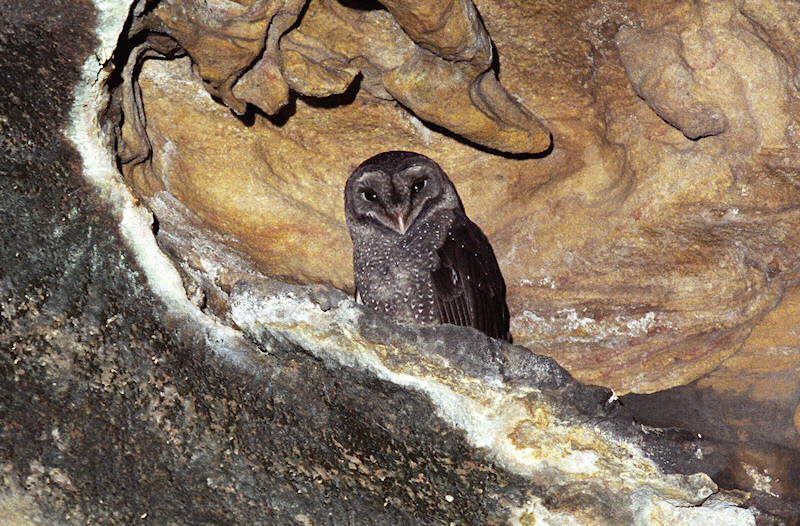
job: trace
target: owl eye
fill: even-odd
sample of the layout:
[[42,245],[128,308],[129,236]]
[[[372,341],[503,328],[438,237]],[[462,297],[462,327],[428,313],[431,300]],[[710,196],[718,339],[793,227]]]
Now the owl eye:
[[415,181],[411,188],[411,190],[412,194],[416,194],[420,192],[425,186],[427,181],[426,179],[422,179]]
[[370,202],[376,202],[378,201],[378,197],[376,193],[370,190],[365,190],[361,192],[364,198],[364,199]]

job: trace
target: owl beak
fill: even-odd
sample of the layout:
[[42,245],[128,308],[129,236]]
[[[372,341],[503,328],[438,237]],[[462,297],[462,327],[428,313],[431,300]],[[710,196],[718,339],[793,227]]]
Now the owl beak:
[[405,234],[406,230],[408,227],[407,223],[409,214],[404,210],[398,210],[392,217],[394,218],[397,226],[397,230],[401,235]]
[[398,214],[397,219],[399,230],[401,234],[404,234],[406,230],[406,227],[403,215],[402,214]]

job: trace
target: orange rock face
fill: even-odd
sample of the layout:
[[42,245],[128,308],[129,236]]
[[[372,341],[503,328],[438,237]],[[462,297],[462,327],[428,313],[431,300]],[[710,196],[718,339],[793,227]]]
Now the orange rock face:
[[[313,0],[302,10],[290,2],[256,2],[236,14],[199,6],[193,19],[166,4],[132,24],[162,38],[132,54],[133,60],[159,55],[173,60],[147,60],[128,76],[142,91],[121,89],[117,95],[130,118],[119,133],[128,154],[122,158],[124,175],[143,197],[168,191],[212,229],[250,257],[262,272],[289,280],[352,289],[350,246],[343,215],[343,183],[363,159],[385,150],[408,149],[433,157],[452,176],[469,215],[491,239],[508,284],[514,342],[554,357],[580,380],[609,386],[621,392],[648,392],[685,384],[706,375],[735,354],[769,313],[797,288],[800,265],[800,149],[798,145],[797,49],[800,36],[782,21],[800,16],[795,3],[705,1],[651,4],[647,2],[516,2],[492,0],[435,3],[395,1],[361,7],[352,2]],[[781,327],[760,336],[765,347],[784,345]],[[745,369],[759,357],[751,353],[724,366]],[[787,319],[785,330],[798,330],[799,321]]]

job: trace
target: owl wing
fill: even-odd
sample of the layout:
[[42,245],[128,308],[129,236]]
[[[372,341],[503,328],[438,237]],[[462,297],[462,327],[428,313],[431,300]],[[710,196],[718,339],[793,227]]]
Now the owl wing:
[[505,284],[492,248],[488,240],[479,228],[467,218],[463,212],[457,210],[452,224],[438,252],[440,266],[431,273],[436,303],[441,322],[473,327],[495,338],[511,339],[509,332],[509,313],[505,299]]

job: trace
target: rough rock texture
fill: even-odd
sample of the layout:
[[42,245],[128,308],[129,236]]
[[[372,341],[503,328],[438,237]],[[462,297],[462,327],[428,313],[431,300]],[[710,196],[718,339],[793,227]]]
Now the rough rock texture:
[[[791,127],[758,100],[747,106],[760,134],[757,145],[730,136],[742,114],[727,113],[728,131],[691,143],[632,92],[613,40],[621,23],[658,32],[667,14],[648,4],[570,5],[477,3],[501,57],[504,85],[530,108],[559,92],[548,119],[557,139],[552,154],[541,159],[494,155],[424,127],[404,110],[351,88],[337,106],[307,98],[271,121],[256,113],[239,121],[220,106],[191,72],[186,50],[172,42],[123,42],[113,62],[105,63],[122,28],[125,12],[97,12],[101,44],[90,35],[96,12],[83,2],[29,2],[10,5],[0,26],[0,204],[3,208],[0,262],[0,522],[63,524],[376,524],[793,524],[798,522],[797,444],[796,215],[793,137],[767,134],[768,125]],[[552,360],[456,327],[410,330],[380,319],[326,286],[299,287],[264,278],[256,267],[289,280],[330,282],[347,289],[347,250],[338,219],[339,188],[360,149],[397,146],[397,132],[409,146],[491,175],[457,180],[466,202],[493,228],[515,286],[518,338],[572,361],[579,374],[642,388],[700,376],[686,387],[623,399],[643,423],[683,427],[688,432],[647,429],[634,422],[608,389],[582,386]],[[789,68],[793,28],[783,23],[793,3],[746,4],[730,16],[756,35]],[[334,116],[348,144],[323,142],[318,115]],[[115,159],[155,213],[155,221],[116,176]],[[561,72],[549,93],[535,94],[553,71],[525,62],[530,55]],[[131,65],[126,59],[151,54],[179,59]],[[726,166],[735,191],[721,192],[719,165]],[[75,86],[81,95],[72,109],[71,144],[64,137]],[[220,74],[212,87],[222,100],[230,80]],[[103,142],[115,125],[123,130],[114,149]],[[256,157],[242,157],[230,137],[242,140]],[[700,165],[708,170],[687,181],[677,177]],[[180,268],[180,275],[156,245],[153,233]],[[677,355],[695,364],[667,371]],[[527,39],[507,33],[523,21]],[[444,46],[434,35],[415,44]],[[720,205],[738,197],[736,213]],[[524,74],[504,76],[515,62]],[[234,9],[233,4],[209,3],[212,9]],[[203,142],[191,133],[206,125]],[[780,103],[791,109],[792,90]],[[248,27],[235,34],[247,43]],[[282,229],[294,217],[296,230]]]
[[[800,497],[796,482],[800,467],[800,454],[798,450],[798,435],[800,431],[800,386],[797,381],[800,376],[800,332],[795,327],[800,315],[800,293],[794,291],[787,296],[779,307],[772,311],[754,331],[739,351],[712,373],[692,383],[649,395],[627,395],[622,397],[623,404],[643,423],[657,427],[666,426],[691,429],[705,437],[713,437],[735,448],[737,461],[715,477],[715,481],[727,488],[746,486],[759,489],[763,505],[773,508],[786,507],[785,497],[790,496],[792,502]],[[795,503],[790,502],[783,512],[800,522]],[[775,345],[776,334],[783,334],[781,345]]]
[[[524,475],[540,492],[512,514],[525,523],[545,519],[555,522],[574,520],[584,524],[673,524],[676,520],[691,524],[726,522],[747,524],[752,520],[729,495],[714,495],[718,489],[701,472],[687,477],[665,475],[663,471],[693,473],[700,469],[714,474],[728,466],[727,452],[720,452],[714,444],[670,432],[649,434],[631,420],[608,389],[580,385],[552,360],[472,330],[449,326],[411,330],[394,326],[337,292],[323,287],[313,290],[263,280],[237,283],[229,299],[234,323],[271,353],[290,344],[305,349],[327,363],[344,364],[373,371],[379,378],[425,393],[434,401],[438,414],[464,431],[468,441],[490,452],[496,463]],[[358,338],[349,335],[355,326]]]
[[[411,149],[435,158],[451,174],[470,214],[490,237],[507,280],[515,341],[555,358],[583,381],[605,384],[620,392],[650,392],[688,383],[713,370],[740,347],[750,332],[796,283],[800,252],[797,170],[800,161],[796,133],[797,100],[792,27],[777,20],[796,18],[797,4],[776,1],[740,5],[732,1],[656,4],[640,2],[545,4],[477,1],[480,20],[462,2],[449,2],[446,14],[416,2],[422,14],[414,18],[395,5],[311,0],[293,29],[281,37],[269,30],[262,56],[254,43],[248,53],[259,60],[240,77],[250,94],[280,92],[279,103],[250,102],[274,117],[236,103],[237,82],[228,97],[222,88],[241,72],[240,62],[228,62],[224,75],[210,72],[204,61],[218,65],[221,46],[205,46],[215,60],[180,43],[183,35],[202,33],[214,14],[206,11],[190,32],[168,4],[134,18],[129,35],[162,19],[168,26],[145,42],[176,60],[144,60],[136,44],[124,72],[136,72],[140,94],[127,79],[116,92],[123,108],[134,105],[122,127],[122,143],[144,145],[121,160],[127,179],[144,197],[166,189],[210,228],[230,238],[268,274],[295,282],[323,283],[351,291],[350,248],[342,211],[342,186],[350,171],[364,158],[386,149]],[[490,135],[472,136],[455,121],[431,117],[424,102],[466,122],[521,123],[524,108],[534,108],[554,134],[553,151],[543,157],[510,156],[475,146],[475,142],[490,146]],[[442,18],[454,27],[426,33],[420,28]],[[238,118],[209,95],[209,91],[245,116]],[[501,84],[488,62],[494,57]],[[427,127],[413,115],[442,126]],[[125,130],[136,121],[140,135]],[[441,36],[463,35],[454,43]],[[503,104],[510,92],[517,103]]]
[[[748,15],[758,17],[782,9],[784,17],[797,17],[797,8],[777,2],[772,6],[764,5],[740,12],[735,3],[719,2],[678,3],[660,19],[636,28],[622,27],[615,40],[620,52],[620,57],[635,91],[656,113],[691,139],[720,134],[730,129],[730,134],[745,142],[742,146],[750,151],[774,142],[785,144],[788,120],[781,114],[786,111],[790,89],[788,65],[775,51],[770,40],[764,41],[759,27],[748,20]],[[768,111],[777,122],[763,122],[763,111]],[[778,30],[772,30],[774,37],[780,38]]]
[[252,0],[240,3],[163,0],[150,7],[143,1],[135,3],[126,36],[132,47],[130,56],[122,55],[125,85],[117,92],[127,116],[121,130],[122,161],[144,171],[127,174],[137,190],[146,193],[164,186],[158,174],[139,164],[150,156],[150,144],[142,135],[145,118],[138,92],[132,87],[142,62],[148,58],[187,55],[207,92],[240,115],[246,112],[248,103],[272,116],[291,103],[289,87],[303,96],[322,97],[344,93],[359,75],[382,97],[397,100],[421,118],[485,146],[509,153],[538,153],[550,147],[550,132],[500,85],[492,68],[493,52],[490,41],[471,0],[448,2],[385,2],[388,10],[345,6],[334,0],[313,1],[307,6],[307,0]]

